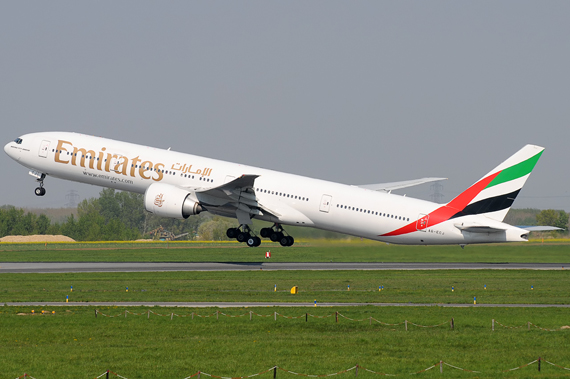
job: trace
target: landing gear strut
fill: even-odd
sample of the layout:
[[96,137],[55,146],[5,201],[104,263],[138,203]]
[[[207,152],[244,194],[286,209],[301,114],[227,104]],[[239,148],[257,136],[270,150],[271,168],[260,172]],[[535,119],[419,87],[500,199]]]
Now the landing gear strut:
[[230,238],[234,238],[240,243],[244,242],[250,247],[256,247],[261,244],[261,240],[258,236],[252,235],[254,233],[248,225],[240,225],[240,228],[229,228],[225,234]]
[[270,228],[261,228],[260,235],[265,238],[271,238],[269,239],[274,242],[278,242],[285,247],[294,245],[294,238],[289,235],[285,235],[285,231],[280,224],[276,223]]
[[38,196],[44,196],[46,192],[45,188],[43,188],[43,181],[45,177],[45,174],[42,174],[41,178],[37,179],[37,180],[39,183],[39,188],[38,186],[35,190],[35,195]]

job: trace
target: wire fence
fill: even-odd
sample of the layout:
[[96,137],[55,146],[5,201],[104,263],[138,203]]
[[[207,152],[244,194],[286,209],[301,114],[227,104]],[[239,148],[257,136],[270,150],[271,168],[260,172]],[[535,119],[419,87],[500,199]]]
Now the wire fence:
[[[537,359],[525,364],[515,367],[507,369],[481,370],[474,370],[462,368],[442,360],[426,368],[420,370],[407,373],[402,373],[394,374],[377,371],[358,365],[332,373],[324,374],[313,374],[301,373],[286,369],[276,365],[268,369],[253,374],[241,376],[223,376],[199,371],[182,379],[189,379],[194,378],[199,379],[203,376],[219,379],[244,379],[258,376],[272,372],[274,379],[276,379],[278,371],[291,375],[315,378],[321,378],[334,376],[344,374],[350,372],[354,372],[356,378],[362,371],[377,375],[386,376],[404,376],[421,374],[433,369],[439,368],[440,373],[443,373],[445,367],[455,370],[478,374],[496,374],[514,371],[526,368],[536,364],[539,372],[541,371],[541,361],[552,366],[563,370],[570,371],[570,368],[551,362],[543,358],[539,357]],[[101,374],[95,377],[95,379],[103,378],[107,379],[113,376],[124,379],[128,378],[110,370],[106,370]],[[21,379],[26,378],[37,379],[26,373],[24,374],[15,379]]]
[[509,326],[505,325],[494,319],[492,319],[492,331],[496,330],[495,329],[495,324],[507,329],[520,329],[525,327],[528,329],[526,330],[531,330],[531,326],[537,329],[544,331],[548,331],[552,332],[564,330],[570,330],[570,326],[566,325],[562,326],[558,328],[550,329],[541,327],[531,322],[530,321],[522,325],[516,326]]
[[[409,326],[414,326],[420,328],[434,328],[449,324],[451,330],[455,329],[455,321],[453,317],[450,319],[437,324],[429,325],[423,325],[406,320],[396,323],[388,323],[377,319],[371,316],[366,318],[357,319],[349,317],[337,311],[327,315],[315,315],[308,313],[296,316],[288,316],[275,311],[271,314],[260,314],[253,311],[236,315],[227,314],[218,310],[210,314],[201,314],[194,312],[187,314],[179,314],[172,312],[169,314],[163,314],[155,312],[149,309],[145,312],[138,313],[127,310],[115,315],[109,315],[95,309],[95,317],[101,316],[111,318],[122,317],[126,318],[128,314],[135,316],[146,316],[150,319],[150,314],[161,317],[168,317],[172,320],[176,317],[184,318],[189,317],[192,319],[195,317],[202,318],[214,318],[219,319],[220,316],[231,318],[249,317],[250,322],[254,316],[264,318],[274,317],[275,322],[278,317],[291,320],[304,318],[307,323],[309,318],[324,319],[334,317],[337,324],[340,318],[355,322],[366,322],[378,324],[385,326],[399,326],[404,325],[404,329],[407,331]],[[517,326],[511,326],[505,325],[492,318],[492,331],[495,331],[495,324],[507,329],[520,329],[526,327],[529,331],[533,327],[540,330],[553,332],[557,331],[570,330],[570,326],[566,325],[552,329],[542,327],[530,322]]]
[[219,319],[220,316],[232,318],[239,318],[249,316],[250,322],[254,316],[264,318],[273,317],[276,322],[278,317],[291,320],[304,318],[307,323],[309,318],[324,319],[334,317],[336,323],[339,323],[339,318],[343,318],[350,321],[357,322],[364,322],[368,321],[371,326],[373,322],[386,326],[399,326],[404,325],[405,330],[408,331],[408,325],[424,328],[433,328],[449,324],[451,329],[454,329],[455,325],[454,317],[446,321],[433,325],[421,325],[407,320],[397,323],[387,323],[371,317],[360,319],[354,319],[346,316],[337,311],[331,314],[319,316],[307,313],[297,316],[290,316],[284,315],[275,311],[273,314],[259,314],[253,311],[237,315],[231,315],[217,310],[213,313],[203,315],[193,312],[189,314],[177,314],[172,312],[169,314],[163,314],[155,312],[149,309],[145,312],[138,313],[127,310],[118,314],[110,315],[104,313],[96,309],[95,312],[95,318],[99,315],[110,318],[122,317],[126,318],[128,314],[135,316],[146,316],[150,319],[150,314],[161,317],[168,317],[172,320],[176,317],[190,317],[192,320],[194,317],[203,318],[214,318]]

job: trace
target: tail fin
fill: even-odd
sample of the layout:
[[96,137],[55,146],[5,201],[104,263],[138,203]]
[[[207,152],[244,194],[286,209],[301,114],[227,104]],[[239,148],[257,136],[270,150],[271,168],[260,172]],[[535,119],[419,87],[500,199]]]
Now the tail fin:
[[526,145],[521,149],[447,204],[447,206],[456,209],[457,213],[452,218],[468,215],[482,214],[502,222],[516,197],[525,183],[545,148],[533,145]]

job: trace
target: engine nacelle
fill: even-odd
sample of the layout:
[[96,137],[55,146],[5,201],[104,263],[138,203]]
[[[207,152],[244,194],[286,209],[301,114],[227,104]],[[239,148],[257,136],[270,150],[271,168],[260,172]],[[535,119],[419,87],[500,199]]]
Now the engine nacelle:
[[191,193],[186,190],[169,184],[159,183],[152,183],[147,189],[144,196],[144,201],[146,210],[160,216],[181,219],[185,219],[192,215],[198,215],[203,209],[201,205],[189,197]]

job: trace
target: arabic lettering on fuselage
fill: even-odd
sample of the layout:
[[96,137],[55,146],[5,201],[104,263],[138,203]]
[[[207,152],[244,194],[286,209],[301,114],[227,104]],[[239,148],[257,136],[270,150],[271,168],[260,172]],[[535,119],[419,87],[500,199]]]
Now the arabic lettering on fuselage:
[[172,165],[171,169],[174,171],[179,171],[183,174],[194,174],[204,176],[210,176],[212,170],[211,168],[197,169],[196,171],[192,171],[192,164],[190,165],[185,164],[183,165],[179,163],[176,163]]

